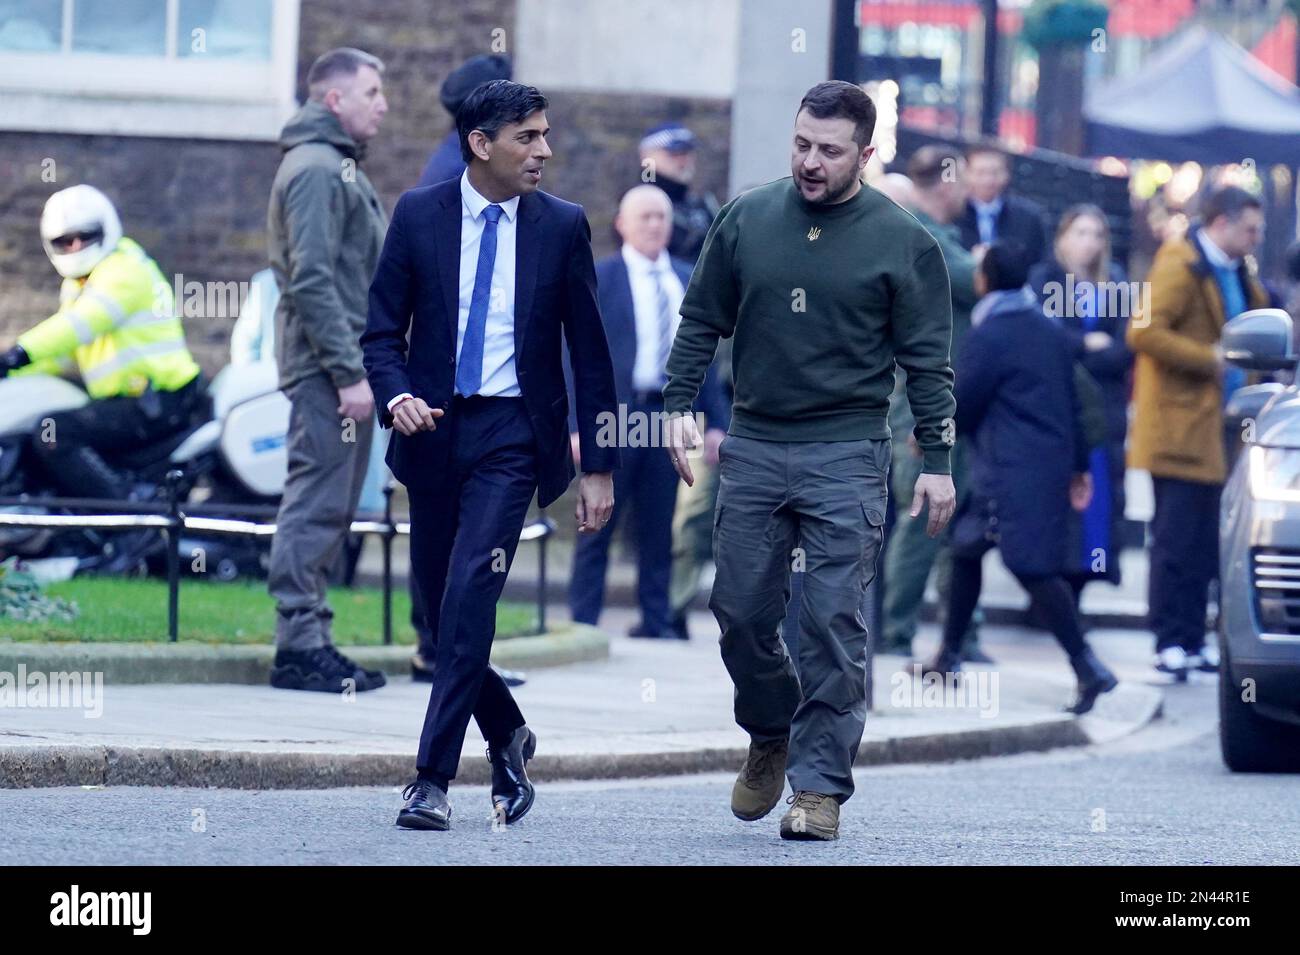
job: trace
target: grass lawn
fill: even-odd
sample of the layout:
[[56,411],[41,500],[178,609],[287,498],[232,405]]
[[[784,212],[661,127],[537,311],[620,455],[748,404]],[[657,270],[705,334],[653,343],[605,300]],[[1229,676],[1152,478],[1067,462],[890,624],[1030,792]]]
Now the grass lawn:
[[[82,577],[48,586],[46,593],[76,601],[80,613],[73,622],[25,623],[0,617],[0,641],[146,642],[167,640],[167,582],[140,578]],[[179,639],[212,643],[270,643],[274,630],[275,612],[263,581],[219,582],[181,579]],[[333,637],[338,645],[377,645],[382,643],[382,591],[378,588],[330,588],[329,601],[334,610]],[[533,632],[536,625],[535,605],[503,602],[498,607],[498,638]],[[393,642],[413,645],[416,636],[410,625],[410,599],[405,585],[393,589]]]

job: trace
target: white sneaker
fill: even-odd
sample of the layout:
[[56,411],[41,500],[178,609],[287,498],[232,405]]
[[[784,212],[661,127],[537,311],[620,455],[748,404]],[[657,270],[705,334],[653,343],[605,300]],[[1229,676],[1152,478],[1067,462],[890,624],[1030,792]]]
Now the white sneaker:
[[1187,679],[1189,661],[1187,655],[1183,648],[1178,646],[1174,646],[1163,649],[1157,653],[1154,665],[1158,673],[1171,677],[1180,682]]
[[1203,672],[1217,672],[1220,664],[1220,653],[1215,645],[1207,644],[1198,652],[1187,656],[1187,665],[1190,669],[1194,669]]

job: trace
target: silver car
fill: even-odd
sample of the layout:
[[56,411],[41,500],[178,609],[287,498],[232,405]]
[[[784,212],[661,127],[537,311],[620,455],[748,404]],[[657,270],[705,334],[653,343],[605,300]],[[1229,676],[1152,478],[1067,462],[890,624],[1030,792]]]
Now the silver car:
[[[1240,427],[1243,440],[1222,495],[1220,534],[1220,669],[1219,692],[1221,753],[1228,768],[1237,772],[1300,771],[1300,386],[1269,383],[1238,389],[1227,406],[1226,417]],[[1226,359],[1243,369],[1295,373],[1297,362],[1290,316],[1280,309],[1259,309],[1244,313],[1225,325],[1222,341]]]

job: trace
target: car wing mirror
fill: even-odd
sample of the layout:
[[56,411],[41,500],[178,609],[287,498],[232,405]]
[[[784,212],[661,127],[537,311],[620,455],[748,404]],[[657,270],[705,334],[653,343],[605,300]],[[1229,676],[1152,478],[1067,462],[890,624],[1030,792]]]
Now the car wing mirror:
[[1273,371],[1294,367],[1298,361],[1294,343],[1292,319],[1286,311],[1274,307],[1245,311],[1225,324],[1221,342],[1226,360],[1243,369],[1265,371]]

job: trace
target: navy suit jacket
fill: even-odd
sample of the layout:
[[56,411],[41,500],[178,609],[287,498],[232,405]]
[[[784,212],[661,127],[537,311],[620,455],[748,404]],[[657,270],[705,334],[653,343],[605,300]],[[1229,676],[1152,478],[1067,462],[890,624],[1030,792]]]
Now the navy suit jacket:
[[[620,252],[598,261],[595,266],[600,311],[610,352],[618,401],[625,404],[630,402],[634,391],[634,369],[638,344],[634,304],[627,264]],[[705,413],[708,428],[728,429],[730,422],[730,407],[714,362],[710,367],[693,410]],[[686,261],[673,257],[670,262],[684,288],[689,284],[692,268]],[[578,431],[577,420],[571,411],[569,419],[570,432]],[[566,375],[572,383],[570,367],[566,363]]]
[[[563,494],[575,475],[568,438],[568,401],[561,350],[562,332],[574,371],[576,408],[584,472],[608,472],[619,466],[618,448],[596,446],[597,416],[602,412],[617,413],[612,367],[597,303],[589,224],[581,207],[539,191],[520,196],[516,233],[515,326],[516,371],[523,400],[535,434],[539,506],[544,507]],[[361,338],[365,368],[374,394],[381,427],[393,427],[386,403],[405,391],[423,399],[430,406],[449,410],[454,392],[459,301],[461,198],[459,178],[405,192],[396,205],[370,290],[368,324]],[[410,489],[435,490],[448,469],[451,451],[445,414],[436,430],[393,436],[385,459],[396,477]]]
[[461,155],[458,133],[454,127],[431,155],[421,175],[418,186],[429,186],[448,179],[459,177],[466,168],[466,164]]
[[[1032,265],[1044,259],[1048,252],[1043,210],[1035,201],[1004,191],[1002,207],[994,222],[997,239],[1017,243],[1024,248],[1027,258],[1027,264]],[[963,246],[969,250],[980,243],[977,214],[972,203],[967,201],[961,218],[957,220]]]

